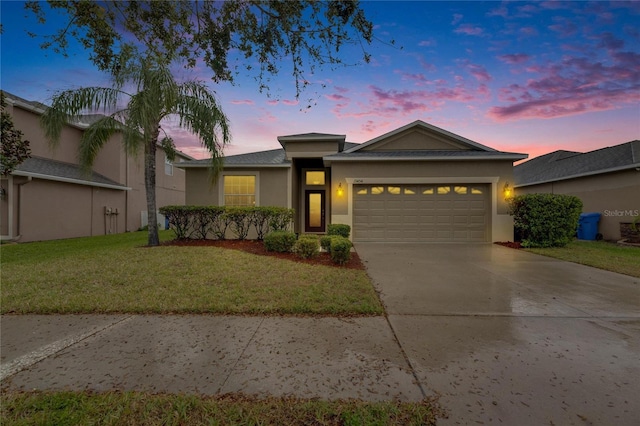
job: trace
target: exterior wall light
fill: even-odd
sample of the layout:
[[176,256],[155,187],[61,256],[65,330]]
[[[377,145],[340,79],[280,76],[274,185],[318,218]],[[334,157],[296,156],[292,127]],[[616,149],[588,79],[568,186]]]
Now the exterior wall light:
[[340,182],[337,189],[337,194],[338,196],[342,196],[344,192],[342,186]]
[[513,197],[513,191],[508,182],[504,184],[503,191],[503,192],[505,200],[507,200]]

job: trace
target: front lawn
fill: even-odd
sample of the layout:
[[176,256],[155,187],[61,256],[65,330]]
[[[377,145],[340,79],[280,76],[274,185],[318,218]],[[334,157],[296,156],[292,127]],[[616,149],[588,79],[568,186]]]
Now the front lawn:
[[[1,245],[2,292],[0,313],[168,313],[380,315],[384,310],[365,271],[299,263],[215,247],[181,247],[177,246],[143,247],[146,242],[146,232],[23,244]],[[161,233],[161,240],[169,240],[174,235],[168,231]]]
[[162,395],[137,392],[112,392],[97,394],[85,392],[33,392],[27,393],[3,392],[1,398],[1,411],[0,420],[3,425],[27,425],[40,424],[63,425],[299,425],[322,425],[436,425],[436,418],[445,415],[437,404],[427,399],[419,403],[381,402],[304,400],[295,398],[273,398],[259,399],[233,395],[202,397],[183,395]]
[[590,266],[640,278],[640,248],[620,246],[616,244],[603,241],[585,241],[575,240],[565,247],[559,248],[531,248],[526,250],[530,252]]

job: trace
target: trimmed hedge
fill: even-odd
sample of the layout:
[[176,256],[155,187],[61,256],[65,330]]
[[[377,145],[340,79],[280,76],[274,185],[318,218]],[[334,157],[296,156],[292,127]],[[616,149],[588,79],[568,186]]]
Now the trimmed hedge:
[[510,202],[510,212],[514,217],[514,227],[521,237],[521,243],[523,247],[562,247],[567,245],[575,236],[583,204],[579,197],[559,194],[527,194],[514,197]]
[[234,207],[212,206],[163,206],[158,211],[168,219],[170,229],[174,231],[177,239],[205,239],[211,235],[216,239],[225,239],[228,229],[239,239],[246,239],[251,229],[255,229],[258,239],[262,240],[269,231],[284,231],[290,228],[295,210],[281,207]]
[[298,240],[294,243],[293,252],[303,259],[307,259],[315,257],[319,254],[319,240],[317,235],[309,234],[304,234],[299,236]]
[[338,235],[348,239],[350,234],[350,226],[345,224],[329,224],[327,228],[327,235],[330,236]]
[[286,231],[275,231],[266,235],[264,239],[264,245],[267,251],[282,252],[291,252],[296,242],[296,235],[294,232]]
[[330,252],[331,260],[335,263],[342,265],[346,263],[350,260],[351,254],[350,249],[351,251],[352,244],[350,240],[341,236],[331,236]]

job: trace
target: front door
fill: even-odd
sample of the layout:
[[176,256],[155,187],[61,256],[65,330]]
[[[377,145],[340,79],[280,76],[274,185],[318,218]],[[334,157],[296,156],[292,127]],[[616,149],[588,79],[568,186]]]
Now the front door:
[[305,232],[325,232],[325,190],[305,190]]

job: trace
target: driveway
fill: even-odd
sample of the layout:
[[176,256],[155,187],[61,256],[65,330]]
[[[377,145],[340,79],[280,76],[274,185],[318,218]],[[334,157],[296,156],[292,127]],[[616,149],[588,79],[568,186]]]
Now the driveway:
[[440,394],[442,405],[450,411],[450,417],[441,424],[579,425],[637,425],[640,412],[640,279],[549,258],[490,244],[465,245],[453,244],[393,244],[357,243],[356,247],[387,309],[389,322],[425,392],[429,395]]

